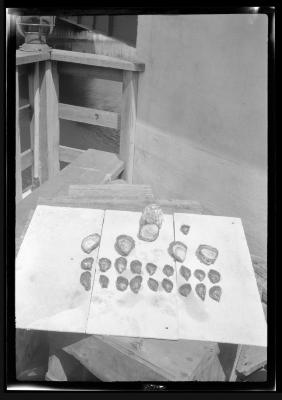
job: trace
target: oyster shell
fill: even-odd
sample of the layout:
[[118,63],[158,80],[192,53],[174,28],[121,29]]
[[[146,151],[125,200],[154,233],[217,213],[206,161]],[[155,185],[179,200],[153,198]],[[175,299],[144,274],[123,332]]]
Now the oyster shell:
[[101,272],[105,272],[111,268],[111,260],[110,260],[107,258],[100,258],[99,263],[99,267]]
[[216,283],[220,281],[221,277],[220,273],[217,271],[213,269],[210,269],[208,273],[208,277],[209,279],[212,283]]
[[107,288],[109,284],[109,279],[108,277],[104,275],[100,275],[99,280],[100,286],[103,288]]
[[149,278],[147,282],[149,288],[153,291],[157,292],[159,284],[157,283],[159,282],[152,278]]
[[91,270],[93,265],[94,259],[93,257],[88,257],[84,259],[81,262],[81,268],[84,270]]
[[187,235],[189,233],[190,227],[189,225],[183,225],[180,227],[180,231],[185,235]]
[[199,269],[197,269],[194,271],[194,275],[200,282],[203,281],[206,275],[206,274],[203,270]]
[[167,264],[163,267],[163,273],[168,277],[172,276],[174,273],[174,268],[171,266]]
[[125,291],[127,289],[128,285],[129,282],[127,281],[129,280],[124,277],[121,276],[117,277],[116,282],[116,288],[120,291]]
[[138,275],[136,276],[130,280],[129,286],[130,284],[130,289],[131,289],[133,293],[137,294],[139,291],[141,287],[142,280],[142,276]]
[[127,266],[127,262],[126,258],[122,257],[120,257],[115,260],[115,269],[116,269],[118,273],[122,273],[124,270],[125,272],[125,270]]
[[181,276],[187,281],[188,281],[191,275],[191,270],[183,265],[182,265],[179,271]]
[[208,245],[200,245],[197,250],[196,253],[197,258],[203,263],[207,265],[213,264],[216,260],[218,256],[218,250],[215,248]]
[[166,278],[165,277],[162,281],[162,286],[166,292],[170,293],[172,291],[173,287],[173,282],[170,280]]
[[184,243],[177,241],[173,241],[175,242],[171,242],[168,249],[168,253],[177,261],[179,262],[183,262],[184,261],[186,257],[187,247]]
[[218,302],[219,302],[221,297],[222,291],[221,287],[219,286],[212,286],[209,290],[209,296],[214,300]]
[[192,290],[192,288],[190,284],[188,283],[189,284],[184,284],[179,287],[178,290],[181,295],[185,297],[188,297],[190,293]]
[[202,283],[200,283],[195,286],[195,290],[198,296],[204,301],[206,294],[206,286]]
[[81,273],[80,278],[80,282],[83,287],[84,285],[85,290],[88,291],[91,289],[91,273],[89,271],[85,271]]
[[101,239],[100,235],[96,233],[89,235],[82,240],[81,247],[84,252],[88,254],[98,247],[100,243],[100,239]]
[[156,204],[150,204],[144,208],[142,215],[140,219],[140,225],[151,224],[155,224],[160,229],[162,225],[163,219],[163,213],[160,207]]
[[131,260],[130,266],[131,272],[135,274],[141,274],[142,264],[139,260],[133,260],[132,262]]
[[146,269],[149,274],[149,275],[153,275],[156,271],[157,270],[157,266],[155,264],[151,263],[147,263],[146,265]]
[[133,238],[127,235],[120,235],[116,238],[115,247],[116,251],[121,255],[124,256],[128,256],[129,254],[135,246],[135,242]]
[[157,225],[155,224],[144,224],[146,225],[141,225],[140,228],[138,236],[139,239],[145,241],[150,242],[155,241],[158,237],[159,233],[159,229]]

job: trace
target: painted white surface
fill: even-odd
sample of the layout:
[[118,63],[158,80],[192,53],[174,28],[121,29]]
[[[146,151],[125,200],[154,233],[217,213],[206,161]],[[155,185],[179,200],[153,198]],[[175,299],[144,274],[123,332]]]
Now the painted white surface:
[[[134,212],[106,210],[105,214],[102,238],[99,251],[99,259],[103,257],[109,258],[112,262],[111,268],[105,273],[110,279],[109,287],[102,289],[99,283],[99,266],[97,265],[89,316],[86,333],[139,337],[177,339],[178,335],[176,288],[176,273],[170,278],[174,283],[174,287],[171,293],[166,293],[160,285],[162,279],[166,277],[161,270],[166,263],[172,265],[172,260],[167,252],[168,245],[173,240],[173,215],[164,215],[164,221],[158,239],[153,242],[144,242],[137,238],[141,213]],[[127,268],[121,275],[129,280],[135,276],[130,270],[130,262],[135,259],[142,261],[142,274],[143,280],[141,288],[138,294],[134,294],[129,287],[123,292],[119,292],[115,286],[116,279],[119,275],[114,267],[115,258],[120,257],[114,247],[116,237],[121,234],[130,235],[135,241],[135,247],[127,258]],[[151,291],[147,285],[147,281],[150,276],[144,267],[150,261],[159,267],[152,277],[160,283],[158,292]]]
[[[189,297],[178,296],[179,321],[179,339],[202,340],[229,343],[267,346],[267,328],[254,272],[241,221],[237,218],[187,214],[176,213],[174,217],[175,231],[175,239],[184,242],[188,248],[186,259],[183,264],[191,269],[192,275],[189,281],[192,287],[192,291]],[[200,244],[205,244],[217,248],[219,252],[218,257],[214,264],[208,266],[200,262],[195,253]],[[223,292],[219,303],[209,297],[208,291],[213,285],[207,276],[209,269],[214,269],[221,273],[221,281],[215,284],[221,286]],[[201,282],[206,285],[207,291],[205,301],[201,300],[195,292],[195,285],[200,282],[193,276],[194,269],[203,269],[206,273],[206,278]],[[180,231],[181,224],[190,225],[190,230],[187,236]],[[178,272],[177,277],[178,285],[183,285],[184,281]],[[177,272],[182,264],[177,262]]]
[[16,261],[16,328],[22,328],[52,330],[70,332],[85,332],[91,291],[86,291],[80,283],[80,276],[81,272],[80,263],[82,259],[89,256],[96,257],[98,248],[88,255],[81,250],[81,240],[90,233],[101,233],[104,211],[88,209],[63,207],[54,207],[39,205],[36,209],[21,246]]

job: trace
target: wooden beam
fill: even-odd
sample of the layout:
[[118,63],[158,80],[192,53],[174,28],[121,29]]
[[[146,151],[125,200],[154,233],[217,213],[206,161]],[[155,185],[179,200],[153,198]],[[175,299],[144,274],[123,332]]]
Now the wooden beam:
[[19,111],[22,111],[31,107],[31,105],[30,104],[26,104],[24,105],[20,107],[19,106]]
[[33,151],[30,149],[29,149],[22,153],[21,154],[21,169],[22,171],[31,166],[32,166],[33,162]]
[[[30,126],[30,139],[32,153],[34,149],[34,122],[35,118],[34,101],[34,69],[35,65],[33,65],[31,70],[29,70],[28,77],[28,83],[29,101],[32,113],[31,115]],[[33,178],[34,174],[34,166],[32,161],[32,170],[31,175]]]
[[132,72],[124,71],[121,115],[120,145],[120,157],[126,164],[126,166],[123,178],[124,178],[129,182],[127,183],[132,183],[133,167],[134,157],[135,135],[135,130],[137,107],[137,98],[138,76],[137,72]]
[[118,113],[106,111],[99,110],[91,108],[81,107],[67,104],[59,103],[59,118],[63,119],[95,125],[112,128],[115,129],[119,129],[120,125],[120,118]]
[[59,148],[59,160],[65,162],[71,163],[72,162],[80,155],[85,151],[83,150],[60,145]]
[[19,50],[17,50],[16,53],[16,65],[20,65],[38,62],[41,61],[49,60],[50,58],[50,52],[26,52]]
[[53,49],[51,52],[51,60],[82,64],[95,66],[102,67],[118,69],[132,71],[144,71],[145,67],[144,63],[126,61],[118,58],[110,57],[101,55],[78,52],[64,50]]
[[39,63],[36,63],[34,68],[33,89],[34,98],[33,103],[34,110],[33,117],[33,128],[32,126],[33,134],[33,141],[32,139],[33,147],[33,155],[34,159],[33,164],[33,180],[35,188],[42,180],[40,164],[40,139],[39,135],[40,123],[40,88],[39,67]]
[[21,147],[20,134],[19,113],[19,78],[18,67],[16,67],[16,135],[15,139],[16,143],[16,203],[18,203],[22,198],[22,184],[21,165]]
[[45,62],[46,97],[46,111],[47,133],[47,141],[48,145],[46,150],[48,151],[48,179],[52,178],[52,177],[58,173],[60,169],[59,166],[59,113],[58,109],[59,89],[57,66],[57,62],[52,62],[49,60]]

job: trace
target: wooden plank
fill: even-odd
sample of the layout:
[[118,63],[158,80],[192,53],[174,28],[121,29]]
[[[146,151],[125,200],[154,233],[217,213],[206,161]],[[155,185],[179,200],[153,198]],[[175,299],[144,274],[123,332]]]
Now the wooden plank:
[[31,166],[32,166],[33,162],[33,151],[30,149],[29,149],[22,153],[21,154],[21,169],[22,171]]
[[229,380],[231,382],[235,382],[237,378],[236,369],[236,367],[242,351],[243,345],[239,344],[237,348],[236,356],[234,361],[233,368],[232,368]]
[[108,69],[103,67],[99,67],[88,65],[78,64],[72,63],[58,62],[58,71],[59,75],[61,74],[66,75],[70,75],[73,77],[88,79],[86,78],[93,79],[98,79],[109,80],[117,82],[122,82],[123,78],[123,70],[112,69],[112,68]]
[[[40,139],[39,135],[40,127],[40,88],[39,67],[39,63],[36,63],[35,65],[33,83],[33,91],[34,97],[33,104],[34,110],[32,123],[33,137],[33,154],[34,158],[33,167],[33,182],[35,186],[41,181],[42,177],[40,165]],[[38,180],[39,182],[35,182]]]
[[60,134],[58,105],[59,93],[58,75],[57,73],[56,62],[46,61],[45,64],[46,96],[46,106],[47,128],[47,138],[48,148],[46,149],[48,152],[48,179],[50,179],[59,172],[59,138]]
[[59,148],[59,160],[65,162],[71,163],[72,162],[85,151],[83,150],[60,145]]
[[[31,149],[33,152],[34,148],[34,134],[35,114],[35,107],[34,98],[35,94],[34,89],[34,76],[35,64],[34,66],[33,64],[32,69],[29,70],[28,75],[28,91],[29,101],[31,109],[30,131],[30,137]],[[34,174],[34,164],[32,161],[32,170],[31,175],[33,178]]]
[[22,185],[21,164],[21,145],[20,134],[19,113],[19,81],[18,66],[16,69],[16,73],[15,77],[16,81],[16,135],[15,139],[16,143],[16,177],[15,175],[16,181],[16,202],[19,202],[22,198]]
[[238,362],[236,366],[236,373],[242,374],[245,376],[249,375],[258,369],[264,366],[267,362],[267,348],[263,347],[253,346],[243,346]]
[[84,197],[92,197],[96,199],[110,198],[115,199],[137,199],[141,196],[149,196],[153,199],[153,195],[151,187],[147,185],[131,185],[124,183],[126,184],[112,185],[70,185],[69,190],[69,195],[75,197],[79,198]]
[[17,50],[16,53],[16,65],[19,65],[33,63],[41,61],[49,60],[50,58],[50,53],[48,52],[26,52],[19,50]]
[[126,164],[125,172],[123,178],[127,180],[130,183],[132,183],[133,175],[134,151],[135,145],[135,130],[137,107],[137,96],[138,76],[136,72],[124,72],[123,85],[121,116],[120,144],[120,157]]
[[118,58],[111,57],[100,55],[95,54],[85,53],[63,50],[53,49],[51,52],[51,60],[68,62],[75,63],[90,65],[94,66],[110,68],[126,70],[131,71],[144,71],[145,67],[144,63],[126,61]]
[[90,124],[99,126],[108,127],[114,129],[119,129],[120,123],[120,118],[118,113],[100,110],[91,108],[83,107],[76,106],[62,103],[59,103],[59,118],[63,119],[68,120]]
[[26,104],[24,105],[20,107],[19,106],[19,111],[22,111],[31,107],[31,105],[30,104]]

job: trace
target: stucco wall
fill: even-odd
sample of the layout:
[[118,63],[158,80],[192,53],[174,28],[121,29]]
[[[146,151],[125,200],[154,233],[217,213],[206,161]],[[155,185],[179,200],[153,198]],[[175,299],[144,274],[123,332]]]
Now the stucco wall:
[[166,197],[199,200],[205,208],[218,215],[235,216],[242,219],[251,253],[266,258],[267,232],[267,47],[267,17],[263,15],[210,15],[138,16],[137,57],[146,63],[146,69],[139,79],[138,106],[133,179],[135,183],[149,182],[157,195]]

